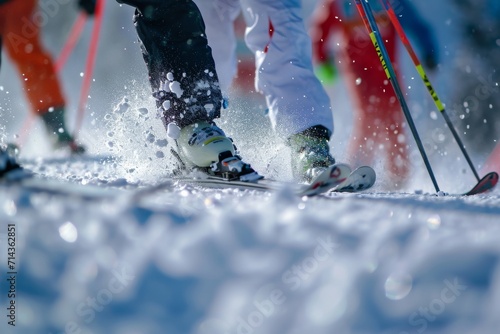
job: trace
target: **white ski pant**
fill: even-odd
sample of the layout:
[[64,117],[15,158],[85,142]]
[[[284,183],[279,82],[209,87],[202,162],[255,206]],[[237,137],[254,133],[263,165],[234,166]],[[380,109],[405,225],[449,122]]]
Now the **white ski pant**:
[[[329,98],[313,71],[311,41],[306,31],[301,11],[301,0],[195,0],[205,21],[207,37],[213,53],[222,90],[227,92],[235,75],[237,63],[236,54],[236,40],[232,23],[242,9],[247,25],[245,40],[247,45],[256,56],[256,89],[265,95],[272,126],[279,136],[285,139],[312,126],[321,125],[333,132],[333,117]],[[270,33],[270,24],[274,28]]]

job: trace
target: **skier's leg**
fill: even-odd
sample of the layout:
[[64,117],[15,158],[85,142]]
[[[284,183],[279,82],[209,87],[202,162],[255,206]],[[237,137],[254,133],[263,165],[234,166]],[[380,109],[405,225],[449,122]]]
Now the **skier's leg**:
[[215,66],[205,33],[205,25],[198,9],[192,0],[146,0],[142,1],[134,0],[125,0],[121,2],[137,6],[134,20],[148,70],[152,89],[160,102],[159,107],[164,101],[169,100],[169,107],[164,109],[163,118],[165,125],[173,122],[182,127],[192,124],[198,121],[211,121],[219,116],[222,98]]
[[[212,121],[220,115],[222,97],[215,65],[205,32],[205,25],[199,10],[192,0],[119,0],[136,7],[134,20],[143,51],[144,58],[149,71],[151,85],[169,137],[175,139],[178,147],[177,155],[186,167],[212,167],[211,172],[221,172],[223,160],[229,159],[236,154],[231,140]],[[238,173],[237,177],[254,173],[248,164]]]
[[482,168],[481,172],[486,174],[492,170],[494,170],[500,172],[500,143],[498,143],[490,154],[486,161],[483,168]]
[[387,105],[385,109],[383,109],[385,112],[383,123],[386,124],[387,130],[384,146],[386,156],[386,164],[388,171],[389,180],[391,181],[390,187],[396,189],[402,188],[408,181],[410,169],[410,164],[408,156],[406,131],[403,127],[404,122],[403,115],[396,101],[392,100],[393,101],[392,105]]
[[375,157],[383,157],[386,163],[386,167],[392,178],[399,173],[403,177],[407,177],[406,150],[405,136],[402,127],[403,117],[397,100],[391,87],[384,85],[385,75],[379,63],[372,66],[358,58],[358,61],[345,61],[344,74],[354,107],[353,131],[348,150],[348,155],[351,163],[358,165],[373,164]]
[[[37,7],[37,0],[25,0],[21,1],[13,1],[4,5],[11,14],[5,17],[5,23],[6,31],[4,39],[5,47],[7,53],[17,68],[19,73],[23,76],[22,84],[26,95],[34,112],[39,115],[43,114],[51,108],[64,106],[65,102],[60,84],[56,75],[51,57],[42,47],[40,41],[40,33],[39,26],[31,21]],[[22,21],[18,18],[26,18]]]
[[[374,161],[374,152],[377,140],[377,138],[373,135],[377,130],[371,119],[358,110],[353,110],[354,117],[353,118],[353,127],[350,141],[349,142],[347,150],[347,161],[354,166],[365,165],[372,165]],[[353,108],[358,109],[358,106]]]
[[282,138],[288,138],[313,126],[320,125],[325,127],[329,132],[333,132],[333,118],[329,98],[313,71],[312,62],[311,40],[305,28],[301,13],[301,0],[286,0],[282,1],[268,0],[241,0],[243,12],[248,26],[246,37],[247,44],[256,56],[256,89],[264,94],[266,98],[273,127]]
[[354,111],[353,133],[349,145],[348,154],[351,163],[356,165],[373,164],[376,157],[383,161],[390,180],[394,180],[397,185],[401,186],[408,176],[409,168],[406,145],[406,137],[403,127],[404,119],[397,99],[391,86],[385,85],[386,79],[384,71],[379,63],[369,63],[377,60],[375,52],[369,54],[373,60],[357,58],[355,62],[352,58],[343,59],[344,67],[344,74],[353,103]]
[[380,66],[377,59],[373,60],[359,57],[352,57],[351,53],[342,54],[341,61],[341,66],[347,89],[351,98],[353,110],[353,128],[347,152],[348,160],[352,165],[371,165],[374,161],[375,151],[379,142],[378,137],[383,125],[378,115],[379,105],[381,97],[379,95],[384,88],[380,86],[384,79],[380,80],[380,76],[373,67],[373,62],[375,62],[375,66]]
[[72,152],[81,154],[84,150],[82,146],[77,145],[66,127],[65,116],[65,101],[60,83],[54,68],[51,56],[42,48],[39,26],[31,20],[37,8],[37,0],[11,1],[3,6],[2,10],[8,10],[9,14],[4,18],[5,35],[4,40],[6,52],[12,60],[23,79],[22,82],[24,90],[33,112],[40,116],[43,121],[47,131],[57,147],[69,147]]
[[301,0],[241,0],[242,7],[248,27],[246,37],[247,44],[256,56],[256,89],[265,95],[272,127],[280,137],[288,141],[292,150],[292,169],[296,180],[309,181],[323,168],[335,162],[330,154],[328,141],[333,130],[333,118],[329,98],[313,71],[312,62],[311,40],[306,31],[301,14]]
[[208,43],[212,50],[212,54],[215,62],[221,88],[224,95],[226,95],[237,72],[236,43],[234,28],[234,21],[237,17],[240,11],[240,5],[238,0],[194,0],[202,15],[206,26],[206,31]]

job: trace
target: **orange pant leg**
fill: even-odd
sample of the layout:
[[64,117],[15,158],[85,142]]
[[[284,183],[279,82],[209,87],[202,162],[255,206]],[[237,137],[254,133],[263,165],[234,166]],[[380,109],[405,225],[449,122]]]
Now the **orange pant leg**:
[[65,102],[57,76],[55,72],[53,62],[50,56],[43,48],[40,41],[40,22],[34,21],[34,14],[37,8],[37,0],[13,0],[0,7],[0,19],[4,21],[2,37],[5,50],[15,65],[21,77],[24,90],[34,113],[38,114],[42,114],[46,112],[52,107],[63,107]]

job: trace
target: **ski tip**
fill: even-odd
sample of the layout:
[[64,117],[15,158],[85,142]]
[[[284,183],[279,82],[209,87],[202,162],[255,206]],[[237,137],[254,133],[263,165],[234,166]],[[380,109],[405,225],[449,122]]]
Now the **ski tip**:
[[499,180],[499,175],[498,173],[493,171],[485,175],[486,176],[482,178],[484,179],[486,178],[488,179],[490,184],[491,184],[491,188],[495,187]]
[[483,178],[479,180],[479,182],[468,192],[464,195],[470,196],[468,195],[474,195],[484,193],[494,188],[498,182],[499,178],[499,176],[497,172],[491,172],[486,174]]
[[345,181],[332,191],[339,192],[358,192],[366,190],[370,188],[375,184],[376,180],[376,174],[373,168],[369,166],[361,166],[352,171],[350,174],[346,181]]
[[376,179],[376,173],[375,171],[372,167],[368,166],[363,166],[359,167],[354,171],[362,175],[363,178],[367,178],[373,181],[372,185],[375,183]]
[[497,182],[499,178],[499,174],[496,172],[494,171],[489,173],[485,176],[489,176],[495,179],[496,179]]
[[351,172],[351,168],[349,165],[341,163],[331,165],[324,170],[317,176],[312,180],[310,184],[304,186],[298,193],[303,196],[313,196],[321,194],[326,192],[334,188],[343,183],[347,179]]

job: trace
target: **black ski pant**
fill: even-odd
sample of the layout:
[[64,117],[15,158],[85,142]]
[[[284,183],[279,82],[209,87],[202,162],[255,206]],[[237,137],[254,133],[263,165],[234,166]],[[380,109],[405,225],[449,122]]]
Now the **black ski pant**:
[[200,12],[192,0],[117,0],[118,2],[127,4],[135,7],[134,23],[140,40],[143,54],[149,73],[149,78],[154,95],[157,99],[157,106],[162,109],[164,125],[173,122],[182,127],[200,121],[210,121],[220,116],[222,97],[214,62],[205,32],[205,26]]

